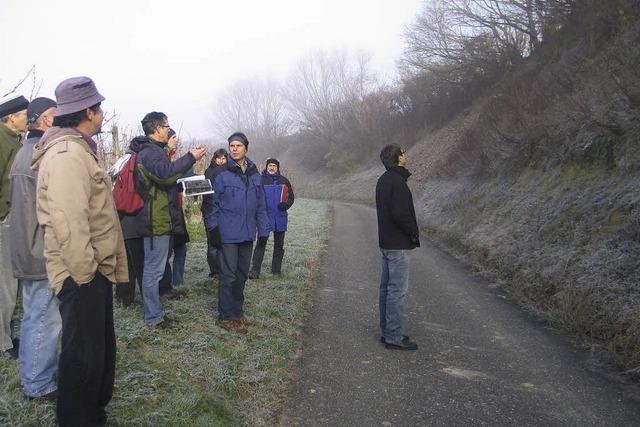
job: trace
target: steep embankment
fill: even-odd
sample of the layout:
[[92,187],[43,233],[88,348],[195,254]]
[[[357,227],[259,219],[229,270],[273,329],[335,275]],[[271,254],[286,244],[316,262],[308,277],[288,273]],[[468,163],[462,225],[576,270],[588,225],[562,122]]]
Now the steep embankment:
[[[409,168],[415,172],[411,183],[421,224],[440,241],[499,279],[521,302],[548,315],[558,325],[605,344],[613,356],[629,371],[640,374],[640,82],[640,23],[638,12],[630,6],[603,20],[601,16],[576,16],[560,39],[550,42],[498,86],[491,96],[483,98],[442,128],[427,134],[409,152]],[[377,165],[338,181],[306,179],[305,194],[371,203],[375,180],[382,171]]]

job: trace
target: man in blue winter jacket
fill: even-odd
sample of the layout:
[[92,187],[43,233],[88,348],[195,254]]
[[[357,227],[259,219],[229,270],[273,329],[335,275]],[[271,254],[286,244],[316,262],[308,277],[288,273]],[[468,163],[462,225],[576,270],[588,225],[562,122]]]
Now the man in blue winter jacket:
[[[280,173],[280,163],[276,158],[271,158],[266,160],[266,167],[262,173],[262,183],[265,190],[268,211],[270,231],[274,233],[274,247],[271,268],[271,273],[275,275],[281,274],[281,267],[284,254],[284,239],[288,221],[288,209],[294,204],[294,194],[289,180]],[[267,243],[268,237],[262,237],[258,239],[253,255],[252,267],[249,273],[249,279],[255,279],[259,277]]]
[[257,233],[258,238],[266,238],[269,233],[269,227],[265,195],[259,171],[253,162],[246,157],[249,141],[243,133],[237,132],[228,137],[229,151],[227,163],[214,169],[212,176],[212,184],[214,191],[214,199],[211,208],[204,215],[206,228],[211,234],[212,245],[218,249],[218,260],[220,265],[218,295],[218,325],[225,330],[245,334],[250,323],[244,315],[244,287],[248,276],[254,239]]

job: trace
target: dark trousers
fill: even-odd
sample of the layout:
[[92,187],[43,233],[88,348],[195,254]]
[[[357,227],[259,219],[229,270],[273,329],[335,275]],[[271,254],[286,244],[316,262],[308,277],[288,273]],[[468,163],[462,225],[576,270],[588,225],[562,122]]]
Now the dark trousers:
[[218,294],[218,319],[234,319],[243,315],[244,291],[245,284],[247,279],[250,265],[253,242],[252,241],[236,244],[223,244],[218,254],[220,264]]
[[173,292],[172,279],[173,274],[171,266],[170,259],[173,253],[174,237],[175,236],[171,236],[171,241],[169,247],[169,251],[167,257],[167,261],[165,265],[165,269],[162,277],[159,283],[159,292],[160,296]]
[[[133,303],[135,298],[135,288],[137,283],[140,294],[142,294],[142,279],[144,267],[144,241],[142,237],[140,238],[133,238],[125,240],[125,245],[127,253],[129,274],[129,282],[118,284],[115,290],[117,301],[125,305],[129,305]],[[173,290],[172,282],[172,271],[168,260],[162,278],[159,282],[159,291],[160,295],[168,293]]]
[[218,250],[213,244],[212,238],[211,231],[207,230],[206,235],[207,233],[207,261],[209,268],[211,277],[212,276],[219,273],[219,264],[217,254],[218,254]]
[[[271,272],[276,274],[281,272],[281,267],[284,254],[284,245],[285,231],[280,232],[274,232],[274,246],[271,267]],[[251,271],[259,275],[261,271],[261,267],[263,260],[267,242],[266,240],[262,245],[259,240],[254,250]]]
[[141,294],[143,289],[141,288],[144,262],[144,251],[143,238],[134,238],[125,240],[125,245],[127,254],[129,275],[129,282],[116,285],[116,298],[121,304],[129,305],[133,303],[135,298],[135,287],[137,282]]
[[173,288],[172,283],[172,270],[171,265],[169,261],[169,256],[170,258],[172,250],[170,247],[169,253],[162,278],[159,282],[159,294],[164,295],[172,292]]
[[58,295],[60,302],[59,308],[62,320],[62,330],[61,351],[58,369],[57,412],[57,421],[60,426],[92,426],[106,423],[105,408],[112,396],[115,376],[116,348],[113,315],[112,284],[98,272],[94,278],[90,283],[79,286],[70,278],[66,279],[62,289]]

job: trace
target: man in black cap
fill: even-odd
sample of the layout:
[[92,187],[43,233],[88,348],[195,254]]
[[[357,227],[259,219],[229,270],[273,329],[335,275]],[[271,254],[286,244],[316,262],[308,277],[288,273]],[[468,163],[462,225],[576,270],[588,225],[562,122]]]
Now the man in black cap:
[[[288,222],[288,209],[294,204],[294,195],[292,187],[288,179],[280,173],[280,162],[274,158],[269,158],[266,162],[266,166],[262,173],[262,183],[265,191],[268,211],[270,230],[274,235],[274,246],[271,267],[271,273],[275,275],[281,274],[281,267],[284,254],[284,240]],[[268,238],[268,236],[259,238],[253,253],[252,265],[248,278],[255,279],[259,278],[260,273]]]
[[9,223],[7,219],[9,212],[9,173],[15,156],[21,145],[22,136],[27,128],[27,109],[29,102],[22,95],[0,101],[0,351],[5,355],[17,360],[18,354],[18,341],[11,338],[11,322],[17,298],[17,281],[13,276],[9,243],[10,239],[9,232]]
[[62,323],[61,353],[58,366],[57,419],[60,426],[84,426],[105,424],[107,419],[105,408],[112,396],[115,374],[116,345],[113,316],[112,284],[128,281],[127,262],[123,237],[112,195],[112,185],[107,172],[99,165],[96,142],[91,138],[100,132],[104,116],[101,105],[104,98],[89,77],[74,77],[61,82],[56,89],[57,111],[52,128],[48,129],[42,137],[33,155],[32,167],[38,171],[37,198],[36,202],[38,222],[44,229],[44,250],[48,280],[57,296]]
[[10,202],[12,214],[10,215],[11,257],[14,276],[21,281],[23,314],[20,330],[20,343],[19,352],[21,385],[27,398],[43,398],[51,400],[55,398],[57,386],[56,379],[58,360],[57,344],[61,326],[58,300],[54,295],[47,279],[44,251],[44,231],[38,223],[36,213],[36,194],[37,172],[31,169],[31,163],[34,150],[45,131],[53,125],[56,108],[56,102],[48,98],[40,97],[32,100],[28,106],[27,113],[29,131],[25,142],[16,155],[10,173]]
[[237,131],[228,138],[229,155],[226,163],[214,169],[212,176],[212,184],[215,192],[212,208],[204,216],[206,229],[212,234],[212,245],[218,249],[219,270],[218,303],[218,325],[225,330],[243,334],[247,334],[247,328],[251,323],[244,315],[244,290],[250,266],[253,243],[257,233],[259,238],[268,236],[269,231],[267,210],[265,196],[259,171],[255,165],[246,155],[249,143],[245,134]]

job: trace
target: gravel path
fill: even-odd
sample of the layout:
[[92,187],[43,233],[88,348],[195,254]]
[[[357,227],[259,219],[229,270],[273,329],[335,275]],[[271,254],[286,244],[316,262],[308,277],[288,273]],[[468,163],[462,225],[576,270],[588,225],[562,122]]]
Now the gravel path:
[[379,343],[377,296],[380,267],[375,210],[361,205],[334,203],[335,221],[329,243],[327,262],[305,331],[305,346],[300,368],[301,379],[293,390],[281,421],[281,425],[382,426],[489,426],[506,425],[529,426],[623,426],[640,425],[640,395],[636,386],[623,383],[600,368],[596,357],[572,345],[570,340],[524,312],[502,294],[496,286],[477,276],[463,265],[423,239],[423,246],[413,251],[404,331],[419,343],[418,351],[391,351]]

